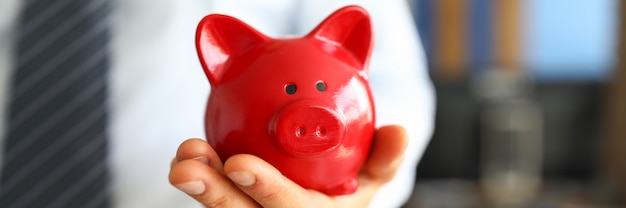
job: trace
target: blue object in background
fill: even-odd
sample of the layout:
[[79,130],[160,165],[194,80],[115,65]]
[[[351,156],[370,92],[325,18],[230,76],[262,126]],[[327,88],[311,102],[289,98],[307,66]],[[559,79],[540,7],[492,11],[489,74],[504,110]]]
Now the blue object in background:
[[522,46],[523,50],[522,63],[535,75],[538,80],[585,80],[600,81],[604,80],[609,76],[615,60],[616,42],[616,24],[618,19],[617,0],[523,0],[523,6],[524,38]]
[[433,25],[434,9],[434,5],[433,0],[414,0],[414,9],[413,7],[414,14],[414,18],[417,25],[418,30],[420,37],[428,62],[429,66],[431,65],[432,49],[432,45],[433,41],[432,39]]
[[497,0],[470,0],[468,4],[469,8],[469,25],[468,29],[469,39],[469,63],[471,72],[478,72],[490,68],[493,61],[492,59],[493,47],[492,21],[493,15],[492,13],[493,5],[492,1],[499,1]]
[[[620,0],[520,0],[521,6],[521,36],[521,64],[540,81],[603,81],[607,79],[611,72],[616,59],[615,53],[617,42],[616,38],[618,16],[617,5]],[[498,61],[493,59],[492,40],[493,42],[492,25],[494,16],[492,12],[494,0],[471,0],[468,5],[467,29],[468,52],[467,69],[471,74],[487,68]],[[438,46],[434,44],[434,24],[436,0],[413,0],[416,21],[429,62],[432,61],[432,52]]]

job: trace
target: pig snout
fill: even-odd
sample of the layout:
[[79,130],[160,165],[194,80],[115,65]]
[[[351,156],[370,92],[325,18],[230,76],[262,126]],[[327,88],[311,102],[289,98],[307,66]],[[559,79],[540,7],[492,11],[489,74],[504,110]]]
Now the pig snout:
[[271,129],[283,149],[292,154],[302,156],[312,155],[328,151],[338,146],[343,139],[346,126],[345,120],[341,114],[334,110],[322,106],[310,105],[302,103],[296,103],[286,107],[277,113],[272,124]]

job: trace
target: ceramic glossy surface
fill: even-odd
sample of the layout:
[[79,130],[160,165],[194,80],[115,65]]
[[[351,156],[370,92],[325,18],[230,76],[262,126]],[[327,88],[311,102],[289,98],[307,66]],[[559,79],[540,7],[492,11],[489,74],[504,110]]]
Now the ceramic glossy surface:
[[367,66],[372,47],[372,30],[369,16],[363,8],[356,6],[350,6],[338,9],[306,36],[295,38],[271,38],[257,31],[239,20],[229,16],[214,14],[204,17],[198,27],[196,39],[198,55],[212,88],[206,108],[206,134],[208,142],[214,147],[223,161],[234,154],[253,154],[272,164],[286,176],[306,188],[314,189],[330,195],[336,195],[353,193],[358,185],[357,175],[369,152],[373,137],[375,116],[372,95],[369,87]]

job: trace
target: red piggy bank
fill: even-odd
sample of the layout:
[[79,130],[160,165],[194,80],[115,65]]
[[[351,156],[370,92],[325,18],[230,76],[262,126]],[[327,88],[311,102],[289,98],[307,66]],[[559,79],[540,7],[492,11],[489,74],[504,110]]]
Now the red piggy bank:
[[214,14],[206,16],[199,24],[196,36],[196,45],[200,60],[212,88],[206,110],[206,134],[208,142],[214,147],[222,160],[236,154],[250,154],[258,156],[273,165],[287,177],[304,187],[317,190],[330,195],[352,194],[358,186],[357,175],[369,152],[375,130],[373,101],[368,81],[368,61],[372,48],[372,30],[369,16],[363,8],[356,6],[349,6],[336,11],[306,36],[297,38],[271,38],[257,31],[239,20],[229,16]]

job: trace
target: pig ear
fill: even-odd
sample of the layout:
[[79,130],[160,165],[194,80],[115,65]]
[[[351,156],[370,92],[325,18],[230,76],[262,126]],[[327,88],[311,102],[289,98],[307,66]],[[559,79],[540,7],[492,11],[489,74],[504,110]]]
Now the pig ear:
[[227,61],[235,55],[243,53],[268,40],[269,38],[241,21],[232,17],[218,14],[212,14],[203,18],[199,24],[196,33],[196,49],[203,68],[212,86],[219,85],[225,70],[224,66]]
[[319,39],[323,41],[330,42],[344,47],[354,56],[361,66],[360,69],[364,69],[368,62],[371,52],[373,44],[373,37],[371,24],[369,15],[362,7],[356,6],[349,6],[339,9],[328,17],[306,36],[313,38]]

